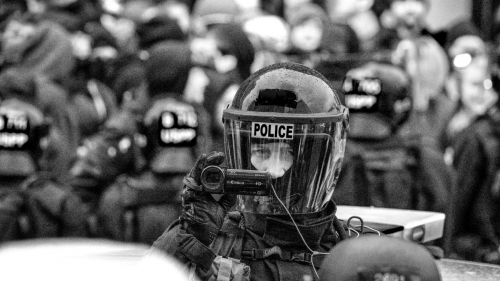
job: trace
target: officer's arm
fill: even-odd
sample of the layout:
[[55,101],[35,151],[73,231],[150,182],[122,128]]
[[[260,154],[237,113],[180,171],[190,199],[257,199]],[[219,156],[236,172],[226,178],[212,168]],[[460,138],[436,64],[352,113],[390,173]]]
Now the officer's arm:
[[197,276],[202,280],[208,280],[210,276],[213,276],[212,263],[216,256],[214,252],[207,246],[202,243],[191,234],[187,233],[180,225],[178,220],[177,222],[164,232],[164,233],[153,245],[148,254],[162,253],[175,258],[183,266],[183,270],[188,271],[194,270]]

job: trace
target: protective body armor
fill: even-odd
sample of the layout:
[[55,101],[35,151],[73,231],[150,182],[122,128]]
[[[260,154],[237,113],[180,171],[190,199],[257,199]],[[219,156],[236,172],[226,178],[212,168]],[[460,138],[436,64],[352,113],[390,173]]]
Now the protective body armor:
[[[210,247],[204,245],[191,235],[182,230],[179,222],[171,226],[154,244],[153,251],[163,250],[180,260],[186,266],[186,270],[204,280],[303,280],[305,275],[316,278],[312,265],[318,270],[324,255],[313,255],[304,244],[294,224],[287,215],[266,215],[251,213],[242,213],[237,211],[228,213],[222,227]],[[344,228],[335,216],[336,206],[332,201],[322,210],[315,213],[294,215],[294,219],[304,238],[311,249],[320,253],[327,253],[333,246],[346,237]]]

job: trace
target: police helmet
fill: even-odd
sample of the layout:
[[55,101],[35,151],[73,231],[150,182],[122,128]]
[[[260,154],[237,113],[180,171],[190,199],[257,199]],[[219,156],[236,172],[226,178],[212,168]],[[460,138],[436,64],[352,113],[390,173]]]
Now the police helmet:
[[342,88],[345,100],[345,105],[349,108],[351,115],[351,136],[356,136],[359,134],[379,134],[386,135],[395,131],[409,118],[412,108],[411,81],[408,75],[404,70],[397,66],[384,63],[370,62],[357,68],[350,70],[346,75]]
[[408,280],[431,281],[440,281],[441,277],[436,263],[434,258],[428,250],[422,245],[416,243],[393,237],[372,235],[367,234],[358,238],[353,238],[342,241],[331,250],[329,255],[324,260],[319,271],[319,280],[327,281],[332,280],[352,281],[369,280]]
[[158,95],[154,99],[150,109],[146,113],[142,122],[142,130],[146,139],[147,145],[144,153],[149,162],[149,167],[155,172],[163,174],[180,174],[184,175],[189,172],[195,162],[201,136],[199,135],[198,124],[199,124],[197,108],[187,102],[171,97],[162,95]]
[[254,73],[242,84],[228,108],[223,111],[225,149],[228,168],[266,171],[271,175],[272,190],[268,196],[237,195],[236,210],[266,214],[307,213],[320,211],[331,198],[339,173],[344,153],[346,133],[348,126],[348,110],[341,103],[330,83],[318,72],[299,64],[287,62],[268,66]]
[[39,108],[27,102],[14,98],[10,98],[0,102],[0,176],[28,176],[40,169],[39,161],[47,145],[50,128],[50,123]]
[[135,148],[134,138],[130,135],[123,133],[115,133],[104,130],[100,132],[84,139],[77,150],[77,156],[69,171],[71,184],[80,187],[96,187],[108,184],[116,179],[120,174],[139,170],[138,163],[136,163],[138,154]]

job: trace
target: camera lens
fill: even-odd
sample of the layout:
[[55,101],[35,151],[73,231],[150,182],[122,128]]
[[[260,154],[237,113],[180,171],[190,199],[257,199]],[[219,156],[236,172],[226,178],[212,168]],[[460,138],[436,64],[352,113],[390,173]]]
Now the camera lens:
[[201,178],[202,185],[208,190],[206,191],[215,191],[220,190],[223,188],[224,182],[224,172],[220,167],[216,166],[209,166],[202,171]]
[[205,179],[208,184],[218,184],[221,180],[221,174],[217,172],[213,172],[211,171],[206,174],[206,179]]

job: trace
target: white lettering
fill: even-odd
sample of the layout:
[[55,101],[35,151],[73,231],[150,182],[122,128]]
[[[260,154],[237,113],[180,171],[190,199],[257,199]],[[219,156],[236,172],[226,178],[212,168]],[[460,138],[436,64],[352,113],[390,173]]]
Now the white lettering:
[[277,139],[293,139],[294,124],[292,124],[263,123],[253,122],[252,125],[252,137],[256,138]]
[[174,123],[174,118],[172,114],[173,113],[168,112],[164,112],[161,117],[161,123],[164,128],[169,128],[173,127]]
[[377,99],[375,96],[348,94],[350,95],[346,95],[345,100],[346,105],[348,108],[355,109],[366,108],[370,108],[376,103]]
[[176,144],[184,142],[188,142],[194,140],[196,137],[196,130],[192,129],[163,129],[160,133],[160,137],[162,142],[166,144]]
[[343,88],[341,89],[345,92],[351,92],[353,90],[352,83],[352,79],[346,78],[344,81]]
[[231,180],[230,183],[233,184],[244,185],[245,183],[244,182]]
[[5,133],[0,133],[0,147],[9,148],[16,148],[14,147],[21,148],[28,140],[28,135],[21,133],[7,133],[3,132]]
[[6,128],[11,129],[22,130],[26,130],[28,125],[28,120],[24,117],[13,117],[15,118],[10,117],[7,119],[7,123]]
[[187,126],[193,128],[198,126],[197,114],[195,112],[191,111],[187,111],[183,112],[178,112],[178,125],[181,126]]
[[361,80],[358,87],[358,91],[373,95],[378,95],[381,91],[381,85],[379,80]]
[[198,125],[198,117],[195,111],[167,111],[169,112],[164,112],[161,117],[161,123],[164,128],[170,128],[174,127],[175,123],[174,115],[177,116],[177,126],[185,126],[193,128],[196,128]]

